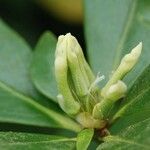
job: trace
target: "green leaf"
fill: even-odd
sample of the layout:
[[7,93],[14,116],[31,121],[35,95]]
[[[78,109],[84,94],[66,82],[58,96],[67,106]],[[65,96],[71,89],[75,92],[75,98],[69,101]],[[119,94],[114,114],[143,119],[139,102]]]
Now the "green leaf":
[[111,150],[115,149],[126,150],[126,149],[131,150],[149,150],[150,136],[150,119],[145,120],[134,125],[132,125],[123,130],[122,132],[117,135],[113,136],[114,135],[106,136],[104,139],[104,143],[103,143],[96,149],[98,150],[102,150],[100,149],[107,150]]
[[[15,32],[9,27],[1,20],[0,21],[0,81],[20,92],[30,97],[33,97],[36,101],[50,109],[62,112],[58,106],[49,101],[44,97],[40,94],[37,91],[34,87],[31,81],[29,71],[32,58],[32,52],[30,48],[26,42]],[[0,105],[2,107],[4,107],[1,102]]]
[[48,150],[52,149],[53,150],[73,150],[75,147],[75,142],[76,140],[72,138],[58,137],[60,136],[51,135],[33,134],[26,133],[22,133],[4,132],[0,132],[0,149],[5,150],[42,150],[40,149]]
[[43,105],[44,105],[49,108],[57,110],[59,110],[55,104],[51,103],[45,98],[37,92],[37,91],[34,87],[31,81],[30,76],[29,70],[32,58],[32,52],[30,48],[26,42],[15,32],[9,27],[1,20],[0,21],[0,80],[18,91],[28,96],[30,96]]
[[135,77],[141,74],[144,69],[150,62],[149,44],[150,30],[150,0],[117,0],[113,1],[109,0],[97,0],[93,1],[89,0],[85,0],[85,32],[87,44],[88,51],[88,55],[90,60],[90,62],[96,73],[100,71],[103,74],[108,78],[112,70],[116,68],[120,61],[120,59],[142,40],[143,44],[143,49],[142,56],[138,64],[134,70],[129,74],[125,80],[130,86],[133,84],[136,78]]
[[85,129],[80,132],[79,133],[77,137],[77,143],[76,144],[77,150],[87,150],[88,147],[91,141],[94,134],[94,130],[92,129]]
[[136,123],[144,120],[150,118],[150,100],[149,102],[150,96],[150,65],[149,65],[137,80],[133,86],[129,91],[126,97],[123,102],[122,106],[118,112],[117,112],[113,118],[113,120],[116,120],[113,124],[111,128],[112,133],[116,133],[121,130],[124,130],[125,127],[132,125]]
[[32,57],[32,52],[30,48],[26,42],[15,32],[11,29],[1,20],[0,21],[0,80],[9,85],[15,89],[23,93],[23,94],[27,94],[27,95],[35,98],[39,98],[39,96],[37,93],[37,92],[33,86],[31,80],[30,81],[29,69]]
[[10,88],[4,84],[0,82],[0,101],[1,99],[0,108],[0,121],[3,122],[19,123],[23,124],[40,126],[51,127],[55,127],[68,129],[74,131],[80,131],[80,126],[75,122],[74,121],[63,114],[58,113],[43,106],[38,103],[32,99],[21,94],[14,90]]
[[56,127],[65,128],[76,131],[80,128],[79,125],[70,119],[61,112],[61,114],[52,110],[56,109],[56,105],[52,104],[48,107],[52,109],[51,110],[41,105],[31,98],[29,96],[33,97],[41,103],[47,106],[48,101],[43,102],[45,99],[38,94],[31,83],[29,72],[29,68],[32,56],[32,52],[30,49],[20,36],[8,27],[1,20],[0,23],[0,78],[0,101],[1,99],[0,108],[1,108],[0,115],[0,121],[3,122],[19,123],[24,124],[41,126],[52,127]]
[[53,34],[49,32],[45,32],[41,37],[35,49],[35,50],[32,63],[31,70],[32,79],[37,89],[42,93],[51,99],[55,101],[56,101],[56,97],[58,93],[57,90],[54,73],[54,58],[56,43],[56,39]]

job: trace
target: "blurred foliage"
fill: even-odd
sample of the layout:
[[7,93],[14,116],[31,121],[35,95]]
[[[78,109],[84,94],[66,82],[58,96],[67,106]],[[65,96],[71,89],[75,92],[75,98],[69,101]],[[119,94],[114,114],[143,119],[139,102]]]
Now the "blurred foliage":
[[49,12],[45,9],[41,3],[38,3],[38,0],[12,0],[14,1],[8,0],[0,0],[0,17],[4,20],[13,28],[23,36],[29,42],[31,46],[35,46],[35,44],[39,37],[45,30],[49,30],[53,32],[56,36],[70,32],[74,35],[81,41],[80,45],[84,46],[83,33],[82,25],[80,24],[69,24],[65,22],[54,16],[54,13]]
[[83,18],[82,1],[83,0],[34,0],[39,2],[38,3],[43,5],[48,11],[53,13],[56,16],[62,20],[69,23],[74,23],[79,24],[77,23],[82,23]]

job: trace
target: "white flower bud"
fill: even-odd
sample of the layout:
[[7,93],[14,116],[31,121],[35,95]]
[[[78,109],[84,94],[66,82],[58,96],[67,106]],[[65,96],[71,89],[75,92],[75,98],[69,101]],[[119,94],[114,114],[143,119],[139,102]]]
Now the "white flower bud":
[[116,101],[121,98],[124,97],[127,90],[127,87],[125,83],[119,80],[116,84],[111,85],[106,94],[106,97],[104,98],[109,99],[115,101]]
[[76,48],[77,50],[79,44],[77,42],[74,38],[74,37],[70,36],[72,35],[70,34],[65,35],[67,36],[67,56],[69,67],[70,68],[72,77],[74,84],[77,95],[82,97],[83,96],[87,95],[88,91],[88,89],[89,83],[88,78],[85,72],[84,68],[82,68],[75,51],[76,51]]
[[66,35],[68,35],[69,41],[68,43],[70,44],[70,49],[71,47],[70,51],[71,49],[76,55],[78,59],[81,69],[83,73],[86,78],[86,80],[87,80],[87,76],[89,81],[86,82],[88,82],[92,83],[94,81],[95,77],[90,67],[86,61],[81,47],[76,38],[69,33]]
[[121,63],[118,69],[120,68],[121,71],[122,69],[123,74],[122,72],[122,76],[123,76],[127,73],[134,67],[138,60],[141,54],[142,48],[142,42],[140,42],[136,47],[132,49],[132,51],[128,54],[125,55],[121,61]]
[[142,42],[140,42],[136,47],[132,49],[132,51],[128,54],[127,54],[123,57],[119,66],[116,71],[115,71],[110,79],[102,90],[101,94],[104,98],[106,95],[107,91],[111,85],[116,83],[119,79],[120,80],[134,67],[138,60],[141,54],[142,48]]
[[63,37],[65,36],[60,36],[58,39],[57,48],[56,46],[55,63],[55,75],[57,83],[58,88],[62,98],[61,99],[59,95],[58,97],[58,101],[61,107],[64,111],[70,115],[74,115],[78,113],[80,109],[80,106],[78,102],[76,102],[73,96],[69,86],[68,83],[68,76],[67,78],[68,73],[67,56],[66,52],[67,40]]
[[[81,48],[78,42],[75,37],[68,33],[69,34],[59,36],[55,55],[56,57],[55,62],[55,66],[56,78],[58,86],[60,93],[63,97],[63,100],[62,97],[59,101],[59,103],[65,112],[65,110],[69,105],[69,101],[75,102],[79,101],[83,108],[82,109],[87,111],[92,109],[91,108],[93,104],[94,106],[95,101],[91,102],[90,98],[93,97],[91,93],[89,95],[89,88],[92,92],[91,88],[95,79],[94,75],[91,70],[85,59]],[[67,98],[69,99],[71,100],[67,100]],[[66,104],[62,104],[62,102],[64,103]]]

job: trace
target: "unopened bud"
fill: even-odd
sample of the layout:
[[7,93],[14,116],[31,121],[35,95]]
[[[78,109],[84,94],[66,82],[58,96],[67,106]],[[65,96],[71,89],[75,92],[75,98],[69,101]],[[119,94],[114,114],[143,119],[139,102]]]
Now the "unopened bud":
[[112,76],[108,82],[102,90],[101,94],[104,98],[106,95],[107,91],[111,85],[116,83],[119,79],[120,80],[134,67],[138,60],[141,54],[142,48],[142,42],[140,42],[136,47],[132,49],[132,51],[128,54],[127,54],[123,57],[119,66],[115,72],[114,72]]
[[122,74],[121,78],[133,68],[137,62],[141,54],[142,48],[142,42],[140,42],[136,47],[132,49],[132,51],[128,54],[125,55],[121,61],[121,63],[119,67],[120,67],[120,70],[122,70]]
[[58,101],[61,107],[64,111],[70,115],[74,115],[78,113],[80,109],[80,106],[78,102],[76,102],[73,96],[69,86],[68,83],[67,74],[68,76],[68,70],[67,59],[66,48],[67,42],[65,38],[61,36],[62,37],[59,37],[56,49],[55,62],[55,75],[57,83],[58,89],[62,96],[61,95],[61,99],[59,95],[58,98],[59,99]]
[[106,118],[110,110],[116,101],[125,96],[126,90],[127,92],[127,87],[124,82],[120,81],[119,81],[115,84],[111,85],[106,94],[105,99],[104,99],[99,103],[95,105],[93,110],[93,114],[92,114],[95,119],[106,119],[105,116]]
[[84,75],[86,80],[87,80],[88,84],[90,81],[90,85],[95,79],[95,77],[90,67],[86,61],[86,60],[83,53],[82,49],[76,38],[69,33],[67,34],[69,38],[69,42],[68,42],[70,45],[71,50],[75,53],[77,57],[82,71]]
[[67,54],[68,62],[71,73],[75,88],[76,92],[78,96],[82,96],[81,97],[86,95],[88,91],[88,79],[86,74],[84,74],[84,70],[82,70],[77,56],[75,52],[76,46],[77,48],[76,43],[75,43],[69,38],[73,38],[70,36],[68,36],[68,41]]
[[104,98],[109,99],[115,101],[125,96],[126,90],[127,92],[127,87],[125,83],[119,80],[116,84],[111,85],[106,94],[106,97]]

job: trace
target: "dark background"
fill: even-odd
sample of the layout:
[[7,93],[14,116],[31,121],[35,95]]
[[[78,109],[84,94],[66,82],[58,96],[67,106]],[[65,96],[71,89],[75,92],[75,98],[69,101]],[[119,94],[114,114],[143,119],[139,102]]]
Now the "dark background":
[[53,32],[56,36],[70,32],[77,38],[80,44],[84,47],[83,28],[82,24],[72,24],[66,23],[63,21],[59,20],[56,18],[50,13],[49,13],[37,3],[33,0],[0,0],[0,17],[15,30],[22,35],[31,46],[34,47],[39,37],[45,30],[49,30]]

